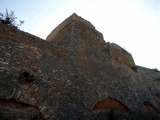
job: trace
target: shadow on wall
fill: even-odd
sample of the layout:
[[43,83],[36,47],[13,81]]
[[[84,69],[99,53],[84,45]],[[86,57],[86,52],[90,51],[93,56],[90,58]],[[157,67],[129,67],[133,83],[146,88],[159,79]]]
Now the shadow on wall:
[[33,76],[32,74],[28,72],[24,72],[21,74],[20,75],[18,78],[18,79],[21,83],[24,82],[31,82],[35,80],[34,74]]
[[97,103],[95,105],[93,109],[94,111],[107,110],[113,110],[119,112],[129,113],[131,111],[126,105],[119,101],[113,98],[109,97],[105,99],[100,101]]
[[14,99],[2,99],[1,97],[0,102],[0,106],[6,107],[9,108],[24,108],[31,107],[31,105],[25,104],[27,103],[19,102],[18,102]]
[[[144,113],[147,113],[147,112],[159,113],[158,110],[153,105],[147,101],[145,101],[143,102],[144,106],[143,106],[143,111]],[[159,104],[160,105],[160,104]],[[159,107],[160,107],[160,106]]]

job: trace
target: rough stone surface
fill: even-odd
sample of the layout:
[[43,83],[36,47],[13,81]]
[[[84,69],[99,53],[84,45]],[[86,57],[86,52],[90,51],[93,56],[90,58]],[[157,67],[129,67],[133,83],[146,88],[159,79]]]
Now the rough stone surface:
[[51,120],[55,119],[64,120],[94,120],[113,119],[113,116],[110,111],[114,110],[116,115],[123,113],[119,118],[126,117],[137,120],[139,116],[135,116],[135,114],[152,112],[153,114],[150,118],[154,117],[158,118],[160,110],[160,73],[159,71],[146,68],[135,65],[134,61],[130,53],[129,53],[119,46],[115,44],[105,42],[101,33],[97,31],[91,23],[78,16],[73,14],[52,31],[45,41],[37,37],[24,32],[17,29],[0,24],[0,74],[1,78],[0,83],[0,118],[7,119],[44,119]]

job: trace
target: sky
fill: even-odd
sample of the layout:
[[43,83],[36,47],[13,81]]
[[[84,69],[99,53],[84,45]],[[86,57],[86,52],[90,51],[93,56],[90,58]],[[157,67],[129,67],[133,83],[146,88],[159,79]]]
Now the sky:
[[0,12],[5,14],[5,9],[13,10],[16,17],[18,17],[17,21],[20,20],[24,20],[24,24],[19,28],[22,30],[29,33],[37,36],[45,40],[52,30],[68,17],[74,13],[75,13],[92,23],[98,31],[102,33],[105,41],[108,42],[117,44],[132,54],[134,60],[136,65],[145,67],[153,69],[156,68],[160,71],[160,46],[159,42],[160,38],[160,0],[0,0]]

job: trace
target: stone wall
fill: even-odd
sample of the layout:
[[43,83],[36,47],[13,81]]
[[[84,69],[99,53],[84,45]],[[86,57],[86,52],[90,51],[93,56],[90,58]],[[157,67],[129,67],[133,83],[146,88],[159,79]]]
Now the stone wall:
[[7,119],[45,119],[49,120],[58,119],[67,119],[71,120],[80,119],[92,119],[98,120],[109,119],[110,114],[110,110],[115,110],[116,115],[123,114],[118,117],[125,118],[135,116],[142,112],[153,112],[155,117],[157,117],[160,111],[159,103],[160,101],[159,92],[160,80],[159,82],[160,72],[135,65],[134,61],[131,54],[114,44],[107,43],[103,40],[103,36],[87,21],[74,14],[74,15],[67,19],[59,26],[49,36],[47,41],[41,39],[37,37],[14,28],[0,24],[0,74],[1,78],[0,85],[0,117]]
[[116,65],[116,63],[127,66],[132,69],[135,67],[136,67],[136,66],[133,59],[131,54],[119,46],[113,43],[108,43],[108,47],[110,56],[112,60],[113,65],[115,63]]
[[[48,62],[42,65],[43,62],[42,59],[45,59],[45,55],[50,54],[55,60],[62,61],[68,58],[64,52],[56,46],[51,44],[46,41],[22,31],[2,24],[0,24],[0,38],[0,70],[1,82],[0,93],[1,113],[3,109],[10,112],[5,115],[10,119],[15,118],[13,119],[28,118],[43,119],[50,115],[53,114],[52,110],[50,111],[49,105],[46,105],[46,101],[52,97],[45,92],[50,90],[51,84],[49,88],[46,86],[51,83],[47,83],[50,73],[44,73],[41,67],[45,69],[49,66]],[[21,107],[16,107],[16,104],[22,104],[17,106],[23,106]],[[31,112],[26,112],[29,108]],[[43,112],[47,108],[47,113]],[[15,104],[15,109],[14,107],[12,104]],[[18,114],[19,109],[21,111]],[[28,105],[27,110],[26,105]],[[3,103],[6,101],[6,104]]]

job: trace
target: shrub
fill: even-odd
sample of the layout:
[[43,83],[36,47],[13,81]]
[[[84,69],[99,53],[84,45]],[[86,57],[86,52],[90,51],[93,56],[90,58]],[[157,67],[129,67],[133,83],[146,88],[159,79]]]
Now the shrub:
[[20,20],[18,25],[16,22],[17,16],[16,18],[13,11],[9,11],[11,12],[9,14],[8,9],[6,9],[6,13],[4,14],[0,12],[0,22],[9,26],[13,26],[13,27],[17,28],[23,24],[25,22],[21,20]]

